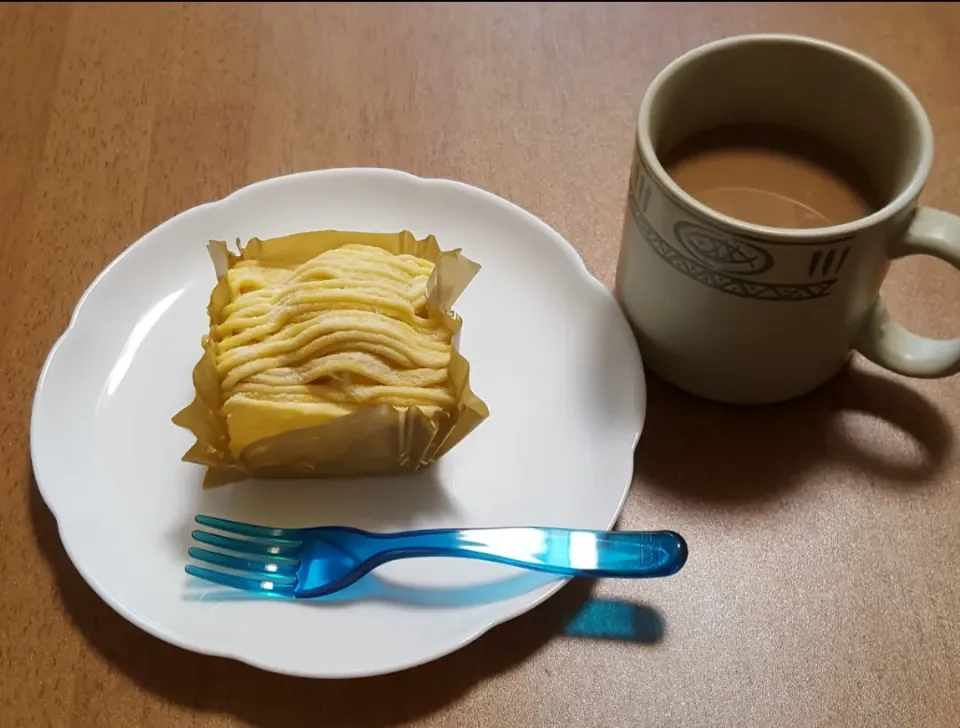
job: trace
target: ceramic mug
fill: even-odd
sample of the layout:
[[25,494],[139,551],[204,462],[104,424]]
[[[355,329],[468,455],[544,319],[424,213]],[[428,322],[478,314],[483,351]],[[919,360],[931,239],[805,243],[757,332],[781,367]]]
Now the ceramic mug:
[[[641,102],[616,284],[617,296],[637,334],[646,367],[683,389],[706,398],[743,404],[782,401],[814,389],[840,371],[854,350],[893,372],[914,377],[945,377],[960,370],[960,340],[936,340],[912,334],[890,318],[879,293],[891,260],[909,255],[930,254],[960,268],[960,217],[916,205],[933,160],[933,133],[925,111],[908,87],[883,66],[855,52],[820,40],[788,35],[755,35],[729,38],[705,45],[678,58],[655,77]],[[683,191],[666,173],[657,154],[694,133],[730,123],[780,124],[806,130],[847,153],[882,195],[883,207],[860,220],[830,227],[807,229],[771,228],[739,221],[710,209]]]

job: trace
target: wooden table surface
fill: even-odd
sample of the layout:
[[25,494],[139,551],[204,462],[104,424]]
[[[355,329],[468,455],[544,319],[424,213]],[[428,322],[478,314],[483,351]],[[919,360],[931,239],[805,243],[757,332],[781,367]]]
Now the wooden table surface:
[[[592,596],[631,604],[650,628],[638,643],[565,637],[561,626],[589,598],[588,586],[573,584],[542,607],[490,633],[459,653],[406,673],[355,681],[311,681],[270,675],[232,662],[195,655],[148,637],[101,602],[71,566],[31,475],[28,428],[34,385],[44,359],[86,286],[124,248],[169,216],[253,181],[299,170],[343,166],[385,166],[468,182],[508,198],[551,224],[578,248],[592,271],[609,286],[613,283],[637,103],[647,83],[667,61],[702,42],[742,32],[779,31],[821,36],[870,54],[905,79],[926,106],[937,135],[937,162],[923,201],[938,207],[960,207],[960,85],[957,72],[960,8],[957,4],[513,5],[3,4],[0,12],[0,479],[0,726],[16,726],[531,726],[956,727],[960,713],[960,467],[952,433],[960,421],[960,380],[912,381],[886,374],[861,361],[816,394],[785,406],[743,410],[707,404],[651,380],[648,418],[622,528],[669,526],[689,537],[692,559],[676,578],[642,583],[600,583]],[[924,334],[960,334],[957,274],[929,258],[896,262],[883,289],[897,315]]]

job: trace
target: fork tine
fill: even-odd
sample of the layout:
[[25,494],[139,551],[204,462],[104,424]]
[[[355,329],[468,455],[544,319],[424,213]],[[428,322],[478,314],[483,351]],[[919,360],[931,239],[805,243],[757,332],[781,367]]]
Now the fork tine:
[[215,552],[205,549],[192,547],[188,549],[189,556],[197,560],[202,561],[238,571],[253,572],[258,575],[262,574],[266,577],[279,583],[296,584],[297,567],[292,565],[275,563],[253,559],[246,559]]
[[195,516],[195,522],[205,526],[226,532],[250,537],[299,543],[299,534],[297,529],[289,529],[265,527],[199,514]]
[[185,566],[185,571],[192,576],[221,585],[259,594],[264,594],[287,597],[295,597],[295,586],[277,584],[271,581],[237,576],[189,564]]
[[300,562],[295,558],[300,550],[300,545],[280,545],[234,538],[213,534],[198,530],[193,530],[192,537],[198,542],[238,553],[266,556],[271,556],[276,563],[286,563],[297,564]]

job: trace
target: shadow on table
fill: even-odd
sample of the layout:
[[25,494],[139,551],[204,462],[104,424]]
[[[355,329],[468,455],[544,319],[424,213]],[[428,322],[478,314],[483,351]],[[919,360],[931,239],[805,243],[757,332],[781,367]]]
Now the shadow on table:
[[[636,475],[645,486],[660,488],[680,498],[715,505],[744,505],[779,497],[820,469],[827,478],[832,468],[853,467],[875,475],[877,482],[898,487],[916,487],[926,484],[941,469],[954,441],[948,420],[932,402],[897,379],[847,368],[815,392],[788,402],[765,406],[738,406],[715,403],[689,395],[653,375],[648,378],[648,417],[636,454]],[[880,438],[878,427],[895,427],[903,436],[886,452],[879,448],[894,441],[889,437]],[[850,414],[862,416],[851,421]]]
[[576,579],[535,610],[499,626],[467,647],[431,663],[392,675],[350,680],[313,680],[287,677],[261,671],[235,661],[195,654],[158,640],[124,620],[94,594],[71,564],[59,539],[55,519],[42,501],[34,481],[30,496],[32,524],[39,549],[52,569],[61,598],[70,617],[90,645],[121,672],[161,699],[200,712],[228,713],[258,728],[281,728],[307,723],[325,726],[396,726],[441,710],[481,682],[521,664],[558,636],[623,641],[624,649],[657,642],[663,635],[663,621],[656,611],[644,605],[590,598],[594,583]]

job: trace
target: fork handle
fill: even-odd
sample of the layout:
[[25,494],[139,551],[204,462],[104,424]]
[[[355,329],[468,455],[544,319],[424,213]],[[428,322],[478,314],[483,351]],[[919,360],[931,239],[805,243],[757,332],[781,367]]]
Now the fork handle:
[[671,531],[612,532],[553,528],[444,529],[393,534],[372,534],[365,557],[378,563],[400,559],[423,557],[458,557],[484,560],[568,577],[643,578],[669,576],[680,570],[686,561],[688,552],[686,543],[680,535]]

